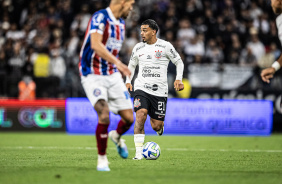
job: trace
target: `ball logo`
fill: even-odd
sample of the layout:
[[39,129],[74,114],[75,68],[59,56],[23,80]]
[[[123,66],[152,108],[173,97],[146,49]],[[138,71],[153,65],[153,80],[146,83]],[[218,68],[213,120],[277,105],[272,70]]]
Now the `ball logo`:
[[93,93],[95,97],[96,95],[96,97],[100,95],[101,95],[101,90],[99,89],[95,89]]
[[154,52],[156,52],[155,58],[156,57],[157,59],[161,58],[161,52],[163,51],[158,51],[160,50]]

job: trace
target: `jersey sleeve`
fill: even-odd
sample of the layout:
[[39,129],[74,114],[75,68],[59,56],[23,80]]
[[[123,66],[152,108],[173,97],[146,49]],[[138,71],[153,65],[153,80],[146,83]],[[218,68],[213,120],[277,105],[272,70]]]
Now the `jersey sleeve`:
[[94,33],[96,32],[100,34],[103,34],[105,28],[106,22],[107,21],[105,15],[101,12],[97,12],[92,16],[90,24],[90,33]]
[[131,81],[134,75],[136,67],[137,66],[139,61],[136,53],[137,45],[139,44],[136,44],[132,51],[132,52],[129,63],[128,67],[131,72],[131,76],[130,77],[126,77],[126,83],[131,83]]
[[177,61],[182,59],[181,58],[180,56],[171,43],[168,42],[167,44],[166,51],[166,55],[169,60],[173,63],[176,64]]
[[166,49],[166,53],[168,60],[169,58],[171,62],[176,65],[176,71],[177,75],[176,76],[176,80],[182,80],[183,76],[184,65],[182,60],[180,56],[173,46],[172,45],[172,44],[168,42]]

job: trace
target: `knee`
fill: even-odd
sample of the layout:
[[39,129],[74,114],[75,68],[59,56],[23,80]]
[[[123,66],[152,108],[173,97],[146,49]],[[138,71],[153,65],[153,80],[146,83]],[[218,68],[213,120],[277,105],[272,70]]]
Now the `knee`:
[[108,124],[110,123],[109,113],[109,109],[105,108],[102,112],[98,113],[99,122],[101,123]]
[[158,131],[162,129],[163,125],[163,123],[156,123],[152,124],[152,127],[154,131]]
[[147,111],[143,109],[141,109],[137,111],[136,116],[136,121],[138,122],[142,122],[143,124],[146,120],[147,116]]
[[99,121],[101,123],[105,124],[109,124],[110,122],[109,113],[109,109],[107,104],[105,100],[99,100],[95,105],[94,107],[98,115]]
[[129,114],[124,118],[124,122],[127,124],[131,124],[129,125],[133,124],[134,120],[133,113],[130,114]]
[[100,113],[99,119],[100,123],[109,124],[110,122],[109,113],[102,113],[101,115]]

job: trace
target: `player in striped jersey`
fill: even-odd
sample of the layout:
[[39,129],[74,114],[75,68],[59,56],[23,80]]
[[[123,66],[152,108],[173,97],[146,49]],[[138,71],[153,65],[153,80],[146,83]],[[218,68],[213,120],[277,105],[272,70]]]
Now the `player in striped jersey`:
[[132,7],[135,2],[134,0],[111,0],[109,7],[95,12],[89,21],[84,40],[80,53],[79,71],[80,71],[82,85],[88,98],[98,115],[98,123],[96,131],[96,135],[98,154],[97,171],[110,171],[106,154],[108,131],[108,127],[110,122],[109,115],[109,111],[120,115],[121,119],[116,130],[109,132],[109,136],[114,143],[116,144],[118,152],[122,158],[128,158],[128,151],[123,139],[119,138],[130,128],[134,120],[131,99],[123,81],[121,73],[126,76],[130,76],[131,73],[127,66],[122,63],[118,58],[118,54],[121,48],[125,35],[125,25],[124,20],[132,9]]

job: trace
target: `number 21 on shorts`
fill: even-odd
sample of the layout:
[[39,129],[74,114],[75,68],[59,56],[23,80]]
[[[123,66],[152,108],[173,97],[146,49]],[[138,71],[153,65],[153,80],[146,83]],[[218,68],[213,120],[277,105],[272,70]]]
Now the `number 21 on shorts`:
[[158,104],[158,110],[161,111],[165,111],[165,102],[163,102],[159,101]]

